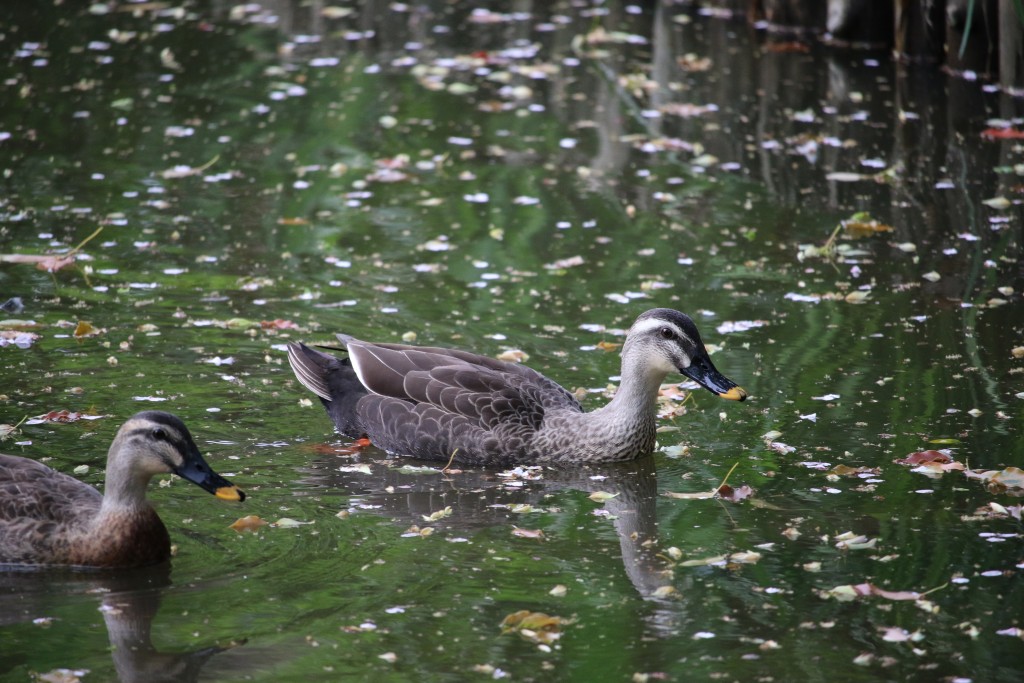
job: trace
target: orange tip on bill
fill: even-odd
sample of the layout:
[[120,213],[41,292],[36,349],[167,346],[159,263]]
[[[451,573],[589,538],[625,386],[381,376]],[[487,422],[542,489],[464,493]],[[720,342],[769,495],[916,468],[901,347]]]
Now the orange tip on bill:
[[738,386],[735,386],[727,391],[719,394],[723,398],[731,400],[742,401],[747,398],[748,394],[744,389]]
[[226,486],[218,488],[215,492],[215,496],[220,499],[232,501],[239,501],[244,500],[244,494],[235,486]]

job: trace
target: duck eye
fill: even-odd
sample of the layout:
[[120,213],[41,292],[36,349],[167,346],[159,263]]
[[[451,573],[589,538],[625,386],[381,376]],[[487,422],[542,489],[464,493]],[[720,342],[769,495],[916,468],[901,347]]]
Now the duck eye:
[[660,335],[663,339],[670,340],[676,337],[674,331],[667,327],[664,327],[659,330]]
[[165,441],[168,437],[166,432],[162,427],[157,427],[152,430],[151,435],[155,440]]

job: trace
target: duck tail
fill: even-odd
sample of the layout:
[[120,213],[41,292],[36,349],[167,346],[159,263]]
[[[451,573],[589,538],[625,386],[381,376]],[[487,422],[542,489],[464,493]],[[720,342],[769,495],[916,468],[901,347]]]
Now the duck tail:
[[340,358],[318,351],[298,342],[290,342],[287,349],[289,363],[296,377],[301,384],[318,396],[339,432],[353,439],[363,438],[366,434],[359,423],[356,406],[359,400],[369,392],[360,382],[348,358]]

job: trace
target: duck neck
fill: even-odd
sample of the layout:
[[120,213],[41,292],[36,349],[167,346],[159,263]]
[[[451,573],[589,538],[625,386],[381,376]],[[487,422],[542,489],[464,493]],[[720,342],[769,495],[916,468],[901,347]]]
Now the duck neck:
[[623,354],[620,385],[611,401],[597,412],[603,419],[630,424],[639,424],[656,420],[656,402],[658,391],[668,373],[641,363],[634,363],[627,348]]
[[130,515],[142,513],[151,509],[146,499],[146,489],[152,474],[132,468],[131,458],[119,457],[120,439],[115,439],[108,454],[102,507],[100,515]]

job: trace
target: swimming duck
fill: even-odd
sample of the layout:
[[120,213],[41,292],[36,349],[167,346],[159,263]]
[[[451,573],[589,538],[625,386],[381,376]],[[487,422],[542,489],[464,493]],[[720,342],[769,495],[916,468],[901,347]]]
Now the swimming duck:
[[162,562],[170,557],[169,532],[146,499],[147,484],[156,473],[174,473],[222,499],[243,501],[244,493],[210,468],[200,453],[185,424],[173,414],[157,411],[139,412],[121,426],[108,452],[104,494],[87,484],[30,459],[0,454],[0,564],[49,565],[75,565],[97,567],[135,567]]
[[362,341],[348,335],[336,335],[348,352],[348,358],[338,358],[293,341],[288,346],[288,360],[299,382],[319,397],[339,432],[353,439],[365,438],[378,447],[395,454],[474,465],[497,466],[544,463],[591,463],[630,460],[652,451],[656,441],[656,403],[659,387],[668,374],[678,372],[725,399],[743,401],[748,393],[720,373],[711,362],[695,324],[687,315],[671,309],[659,308],[642,313],[628,330],[622,350],[621,385],[612,400],[600,409],[585,413],[576,398],[560,385],[528,367],[457,350]]

